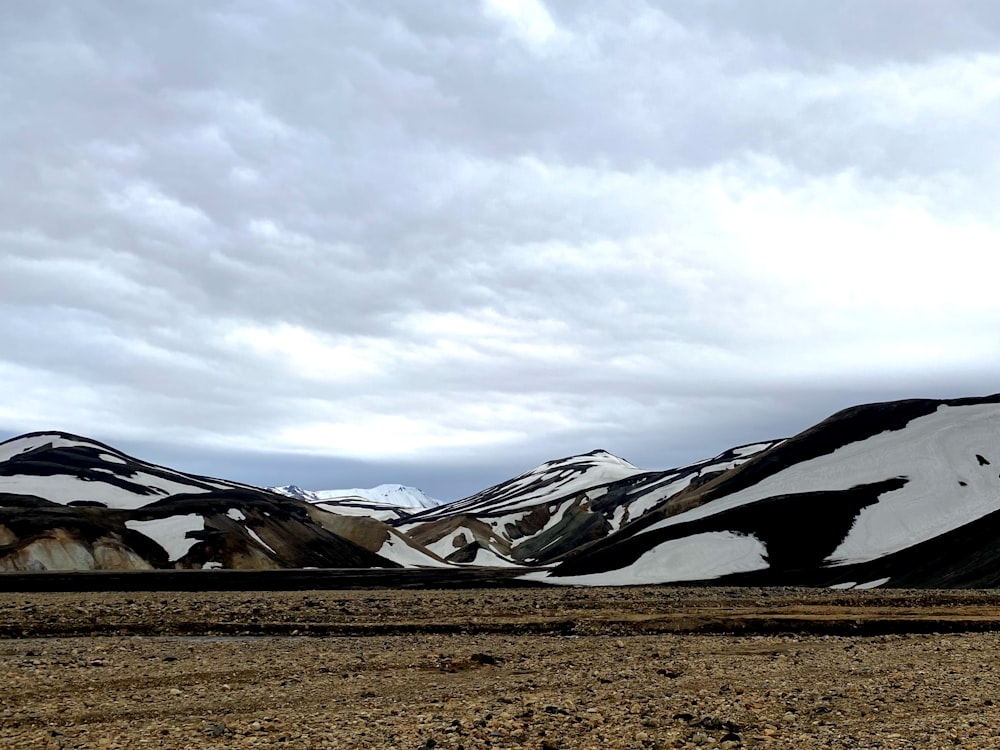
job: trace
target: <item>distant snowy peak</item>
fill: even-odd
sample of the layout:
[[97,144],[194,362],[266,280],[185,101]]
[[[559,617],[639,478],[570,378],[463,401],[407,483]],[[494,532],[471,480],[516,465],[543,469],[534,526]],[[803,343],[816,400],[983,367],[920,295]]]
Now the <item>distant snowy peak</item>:
[[323,503],[333,500],[360,500],[382,505],[388,505],[404,508],[430,509],[443,505],[442,501],[430,497],[417,488],[396,484],[384,484],[371,488],[362,488],[323,490],[305,490],[295,485],[270,488],[270,491],[314,503]]
[[293,498],[310,502],[316,502],[318,499],[313,492],[304,489],[294,484],[290,485],[269,487],[265,488],[271,492]]
[[372,488],[360,488],[336,490],[323,490],[314,492],[322,500],[329,500],[345,498],[359,498],[375,502],[391,504],[407,508],[432,508],[442,505],[442,501],[428,496],[418,488],[396,484],[382,484]]

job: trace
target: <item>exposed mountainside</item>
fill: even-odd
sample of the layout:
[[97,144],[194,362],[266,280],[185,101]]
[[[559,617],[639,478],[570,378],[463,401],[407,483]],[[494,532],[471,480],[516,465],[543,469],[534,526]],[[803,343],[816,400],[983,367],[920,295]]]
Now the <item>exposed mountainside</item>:
[[979,585],[1000,583],[1000,569],[987,565],[1000,558],[1000,396],[946,401],[912,400],[850,408],[703,485],[689,487],[646,516],[601,541],[570,554],[554,569],[552,576],[577,583],[608,584],[714,579],[722,582],[827,585]]
[[553,583],[588,585],[647,584],[690,581],[756,585],[785,584],[846,587],[897,586],[1000,586],[1000,395],[947,401],[913,400],[858,406],[841,412],[794,437],[733,448],[713,458],[665,471],[644,471],[602,450],[553,461],[457,502],[416,511],[360,495],[356,489],[334,497],[287,487],[280,493],[224,480],[190,475],[135,459],[101,443],[62,433],[34,433],[0,444],[0,570],[79,569],[455,566],[548,567],[522,576]]
[[159,499],[180,493],[205,493],[229,489],[257,490],[249,486],[234,482],[191,475],[138,460],[99,442],[65,433],[53,432],[29,433],[0,444],[0,493],[36,495],[51,503],[68,504],[95,503],[107,508],[134,509]]
[[201,568],[362,567],[394,567],[410,564],[444,564],[392,528],[372,518],[346,519],[308,503],[239,483],[186,474],[136,459],[101,443],[65,433],[33,433],[0,444],[0,570]]
[[718,456],[683,468],[662,471],[644,471],[603,450],[547,462],[524,474],[462,500],[420,513],[396,523],[411,537],[450,560],[465,561],[486,553],[519,563],[545,564],[585,543],[600,539],[643,515],[691,484],[700,484],[740,464],[775,443],[767,442],[732,449]]

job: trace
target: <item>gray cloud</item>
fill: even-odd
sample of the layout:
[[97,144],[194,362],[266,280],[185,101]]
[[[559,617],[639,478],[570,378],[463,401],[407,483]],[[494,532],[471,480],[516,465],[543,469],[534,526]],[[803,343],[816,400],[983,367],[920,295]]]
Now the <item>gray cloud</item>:
[[165,7],[154,3],[19,4],[0,18],[0,216],[0,371],[8,396],[0,406],[0,424],[11,433],[51,427],[72,430],[202,464],[201,450],[265,483],[300,481],[281,472],[331,466],[331,483],[358,484],[344,472],[455,476],[439,493],[564,453],[604,447],[648,466],[668,466],[744,442],[793,432],[851,402],[916,395],[943,396],[996,390],[1000,317],[993,287],[1000,268],[995,124],[1000,114],[999,12],[990,3],[652,3],[615,7],[602,3],[321,3],[262,1]]

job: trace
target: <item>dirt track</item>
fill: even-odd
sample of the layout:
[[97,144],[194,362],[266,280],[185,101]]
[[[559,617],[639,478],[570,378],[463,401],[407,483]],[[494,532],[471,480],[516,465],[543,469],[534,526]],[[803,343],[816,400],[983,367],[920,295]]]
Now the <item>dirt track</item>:
[[0,677],[0,747],[124,747],[535,748],[889,748],[1000,747],[1000,634],[1000,596],[981,592],[840,592],[641,588],[619,589],[237,593],[0,594]]

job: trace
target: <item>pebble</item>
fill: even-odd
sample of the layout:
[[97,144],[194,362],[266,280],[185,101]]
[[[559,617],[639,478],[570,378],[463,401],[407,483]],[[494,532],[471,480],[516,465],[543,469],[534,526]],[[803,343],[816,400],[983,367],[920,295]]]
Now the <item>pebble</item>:
[[[981,750],[1000,748],[1000,669],[995,660],[1000,634],[850,636],[822,634],[768,635],[608,634],[609,624],[629,614],[655,616],[700,607],[731,610],[754,597],[770,610],[803,606],[822,594],[636,588],[625,590],[390,592],[385,591],[181,594],[166,599],[143,593],[6,597],[0,601],[0,622],[10,623],[10,633],[40,633],[51,624],[83,617],[86,627],[122,616],[160,628],[198,621],[290,623],[304,635],[294,638],[155,639],[109,635],[0,639],[0,670],[6,689],[0,715],[5,743],[12,747],[209,749],[232,747],[456,749],[568,750],[794,748],[878,748],[882,750],[953,747]],[[336,638],[308,636],[325,618],[362,623],[441,623],[468,616],[471,611],[479,621],[517,622],[519,617],[575,618],[581,624],[573,637],[495,632],[470,634],[409,631]],[[977,592],[945,593],[908,593],[906,602],[947,602],[951,609],[995,606],[996,600]],[[897,594],[874,591],[867,600],[892,607]]]

